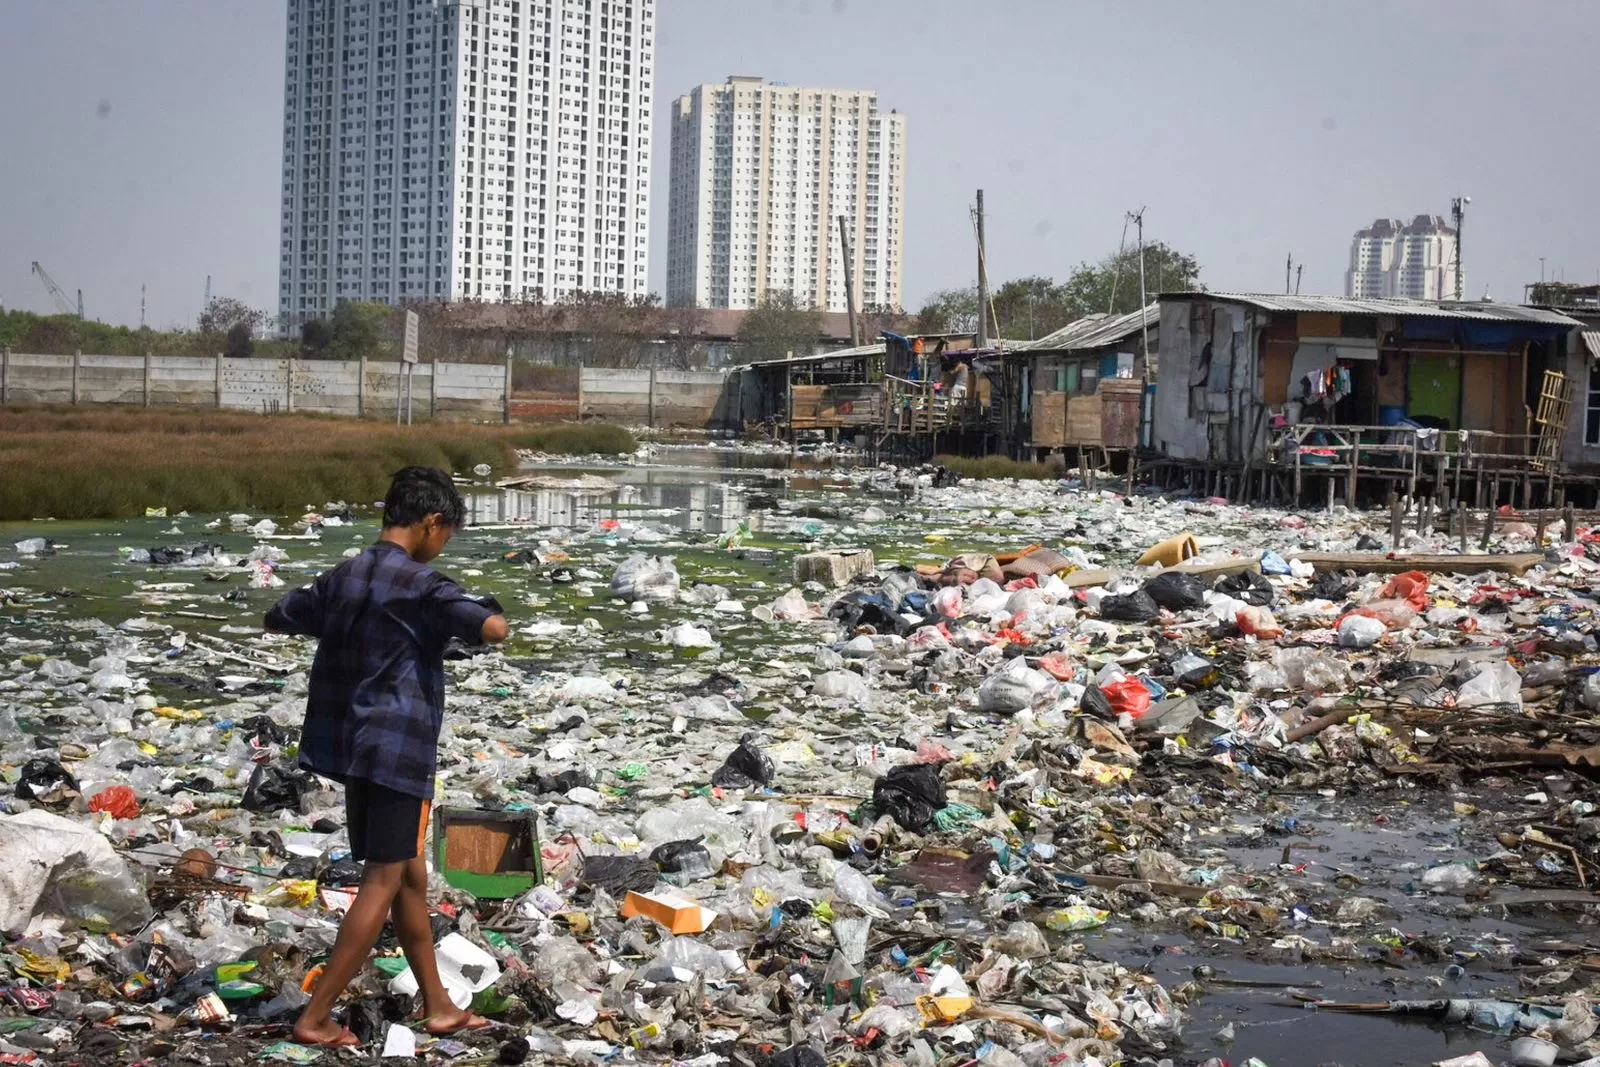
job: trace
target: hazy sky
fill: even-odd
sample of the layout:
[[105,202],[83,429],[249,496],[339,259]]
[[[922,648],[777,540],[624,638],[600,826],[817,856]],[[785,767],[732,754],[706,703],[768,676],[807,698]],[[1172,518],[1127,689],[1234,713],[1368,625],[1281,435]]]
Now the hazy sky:
[[[1469,295],[1515,300],[1540,271],[1595,282],[1600,264],[1600,219],[1592,203],[1600,162],[1594,57],[1600,54],[1600,14],[1591,0],[1229,0],[1101,3],[944,0],[658,0],[657,113],[690,86],[745,72],[792,84],[872,88],[909,118],[904,300],[913,309],[933,289],[970,283],[976,270],[967,208],[977,187],[986,189],[991,276],[1065,275],[1075,263],[1116,250],[1126,210],[1146,205],[1146,234],[1196,256],[1212,289],[1282,291],[1285,255],[1305,263],[1302,292],[1341,293],[1351,233],[1377,217],[1447,212],[1452,195],[1471,195],[1464,245]],[[215,291],[276,311],[284,3],[279,0],[3,0],[0,77],[7,151],[0,169],[0,304],[47,311],[51,304],[28,264],[38,258],[69,293],[81,286],[90,317],[136,325],[141,283],[148,285],[148,322],[161,327],[194,320],[210,273]],[[668,137],[663,123],[655,139],[651,282],[664,284]]]

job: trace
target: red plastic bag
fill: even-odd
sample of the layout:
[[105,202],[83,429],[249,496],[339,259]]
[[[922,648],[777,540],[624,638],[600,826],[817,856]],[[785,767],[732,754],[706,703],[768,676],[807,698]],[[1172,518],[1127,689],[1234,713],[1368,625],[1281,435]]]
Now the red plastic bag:
[[1039,668],[1045,671],[1060,681],[1070,681],[1076,677],[1076,671],[1066,654],[1062,652],[1052,652],[1040,657],[1038,661]]
[[1235,624],[1241,634],[1255,636],[1262,640],[1271,640],[1282,636],[1284,631],[1268,608],[1256,606],[1248,606],[1236,614]]
[[111,813],[115,819],[132,819],[138,817],[140,809],[136,794],[129,785],[114,785],[96,794],[88,801],[89,812],[98,813],[104,811]]
[[1429,604],[1427,592],[1430,580],[1427,574],[1419,571],[1411,571],[1395,575],[1381,590],[1380,597],[1387,599],[1401,599],[1406,601],[1418,612],[1425,611]]
[[1152,701],[1152,693],[1137,677],[1130,676],[1101,688],[1113,710],[1119,714],[1126,713],[1136,720],[1142,717],[1150,708]]

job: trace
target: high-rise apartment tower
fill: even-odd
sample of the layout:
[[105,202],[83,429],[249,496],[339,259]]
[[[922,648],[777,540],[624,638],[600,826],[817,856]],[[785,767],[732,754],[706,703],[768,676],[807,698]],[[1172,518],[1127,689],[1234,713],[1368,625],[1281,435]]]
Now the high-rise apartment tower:
[[847,309],[838,217],[844,216],[858,307],[900,306],[906,126],[903,114],[881,111],[873,91],[793,87],[735,75],[722,84],[702,84],[675,101],[669,114],[672,132],[667,301],[671,305],[740,309],[755,307],[769,291],[790,290],[800,304],[837,312]]
[[307,319],[327,315],[340,299],[373,301],[558,299],[578,289],[640,295],[647,291],[650,151],[654,73],[655,0],[288,0],[279,302],[282,328],[292,331]]

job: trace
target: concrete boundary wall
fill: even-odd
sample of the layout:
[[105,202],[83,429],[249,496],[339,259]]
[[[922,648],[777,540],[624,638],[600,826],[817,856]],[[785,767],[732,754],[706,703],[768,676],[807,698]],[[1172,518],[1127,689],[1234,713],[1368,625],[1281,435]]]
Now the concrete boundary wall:
[[629,370],[584,367],[579,372],[578,416],[629,425],[702,429],[726,429],[736,420],[738,376],[715,371]]
[[[407,385],[402,363],[390,362],[171,356],[69,355],[29,354],[0,349],[0,403],[105,404],[210,408],[264,412],[303,412],[393,418],[404,401]],[[412,416],[464,420],[502,420],[507,418],[508,368],[498,364],[416,364],[409,369]]]

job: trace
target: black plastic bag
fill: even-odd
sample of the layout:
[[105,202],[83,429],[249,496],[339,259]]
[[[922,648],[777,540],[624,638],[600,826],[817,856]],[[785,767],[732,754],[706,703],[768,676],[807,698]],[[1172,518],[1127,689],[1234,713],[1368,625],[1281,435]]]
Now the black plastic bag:
[[276,765],[257,764],[241,799],[241,806],[246,810],[263,813],[283,810],[300,811],[302,798],[316,789],[316,782],[308,775],[288,770]]
[[243,723],[243,727],[247,734],[264,746],[285,744],[289,739],[289,731],[266,715],[258,715]]
[[880,815],[890,815],[903,830],[919,833],[924,832],[932,822],[933,816],[947,804],[946,790],[938,767],[931,764],[909,764],[892,769],[874,784],[872,807]]
[[1318,575],[1309,592],[1311,596],[1321,599],[1333,601],[1340,601],[1345,599],[1358,583],[1357,579],[1347,572],[1333,571],[1326,571]]
[[1167,571],[1147,581],[1142,589],[1161,607],[1175,611],[1202,608],[1204,604],[1205,582],[1197,575],[1175,571]]
[[1150,593],[1142,589],[1129,594],[1118,596],[1107,596],[1101,600],[1099,612],[1101,619],[1136,622],[1148,621],[1159,614],[1160,606]]
[[1364,533],[1358,539],[1355,546],[1356,550],[1361,551],[1381,551],[1384,547],[1383,543],[1369,534]]
[[564,794],[575,788],[593,788],[594,782],[591,776],[583,769],[570,769],[554,775],[539,775],[534,780],[539,794],[553,793]]
[[277,874],[278,879],[301,880],[318,879],[323,872],[324,864],[320,857],[294,857],[285,862]]
[[866,625],[881,634],[906,634],[910,625],[899,613],[895,604],[886,594],[876,591],[853,591],[838,599],[829,609],[829,617],[836,619],[849,631]]
[[49,801],[69,800],[79,794],[79,783],[57,760],[37,756],[23,765],[14,791],[16,796],[22,799],[42,802]]
[[1084,714],[1107,721],[1115,722],[1118,718],[1118,714],[1112,707],[1108,698],[1098,685],[1089,685],[1080,699],[1080,711]]
[[773,781],[775,770],[773,762],[753,742],[753,734],[746,734],[741,739],[737,747],[713,774],[711,781],[714,786],[731,789],[748,789],[757,784],[768,785]]
[[655,864],[646,858],[637,856],[592,856],[584,858],[580,876],[580,883],[594,889],[601,889],[614,897],[621,897],[628,891],[649,892],[658,880],[659,872]]
[[697,839],[668,842],[655,848],[650,854],[649,859],[663,874],[674,875],[689,879],[709,877],[713,872],[711,857],[708,849]]
[[345,887],[359,884],[362,879],[363,865],[360,861],[347,857],[331,863],[320,875],[319,882],[323,886]]
[[825,1067],[826,1061],[810,1044],[798,1044],[774,1053],[767,1062],[766,1067]]
[[1224,577],[1215,585],[1216,592],[1255,606],[1265,606],[1270,604],[1274,598],[1274,590],[1269,580],[1261,574],[1249,571]]

